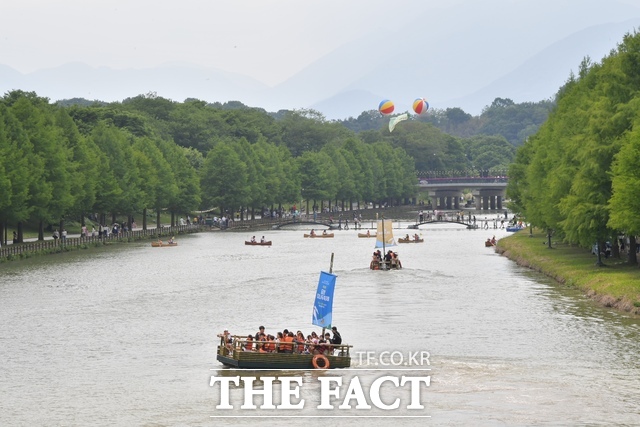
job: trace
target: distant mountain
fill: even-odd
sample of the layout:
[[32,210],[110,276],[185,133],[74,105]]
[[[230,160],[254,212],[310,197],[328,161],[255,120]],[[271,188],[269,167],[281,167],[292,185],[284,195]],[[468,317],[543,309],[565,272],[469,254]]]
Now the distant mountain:
[[14,89],[20,89],[26,91],[35,91],[38,95],[47,97],[53,100],[76,98],[92,99],[113,102],[154,91],[160,96],[177,101],[182,101],[187,98],[196,98],[212,102],[217,101],[239,100],[247,104],[260,101],[269,89],[266,85],[249,77],[214,69],[209,69],[183,64],[168,64],[150,69],[134,69],[116,70],[105,67],[96,68],[80,63],[69,63],[59,67],[40,70],[23,75],[8,67],[0,65],[0,89],[4,92]]
[[[497,97],[509,98],[518,103],[525,102],[535,102],[552,98],[568,79],[572,71],[576,74],[582,60],[588,56],[592,62],[599,62],[615,48],[625,34],[640,26],[640,18],[621,23],[601,25],[587,28],[550,45],[541,51],[534,54],[516,68],[506,73],[482,88],[457,97],[446,95],[452,85],[430,85],[425,89],[416,89],[416,83],[422,80],[409,77],[395,82],[396,87],[388,90],[396,95],[396,112],[409,111],[414,98],[425,97],[430,102],[430,106],[441,109],[458,107],[476,116]],[[380,90],[376,93],[362,89],[363,87],[380,88],[385,86],[372,80],[385,77],[372,74],[354,81],[339,93],[312,104],[311,108],[323,112],[328,118],[339,119],[351,116],[356,117],[363,111],[376,109],[378,104],[382,99],[391,98],[385,91]],[[432,75],[433,80],[441,81],[447,77]]]
[[542,51],[534,55],[517,68],[476,92],[463,97],[444,100],[442,104],[448,107],[458,106],[468,112],[476,114],[493,101],[497,94],[503,98],[509,98],[518,103],[530,101],[538,101],[552,98],[567,81],[572,73],[577,74],[580,64],[584,58],[589,57],[592,63],[599,62],[613,50],[617,49],[617,44],[621,42],[625,33],[631,32],[640,25],[640,18],[617,24],[608,24],[591,27],[576,33],[547,47]]

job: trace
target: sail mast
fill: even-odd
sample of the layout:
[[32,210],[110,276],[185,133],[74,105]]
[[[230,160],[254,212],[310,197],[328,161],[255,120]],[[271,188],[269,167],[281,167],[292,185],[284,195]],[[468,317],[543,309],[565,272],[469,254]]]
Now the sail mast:
[[382,217],[382,235],[383,251],[383,255],[384,255],[386,251],[385,242],[386,244],[385,231],[385,219],[383,214]]
[[[330,266],[329,273],[333,274],[332,273],[333,264],[334,258],[334,253],[332,253],[331,256]],[[322,330],[322,337],[324,337],[325,331],[325,327],[323,327]]]

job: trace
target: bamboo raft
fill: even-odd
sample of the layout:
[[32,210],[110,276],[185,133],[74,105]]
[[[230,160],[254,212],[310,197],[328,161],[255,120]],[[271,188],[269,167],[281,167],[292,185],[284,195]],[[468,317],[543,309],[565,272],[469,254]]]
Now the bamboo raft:
[[[254,350],[250,351],[243,350],[247,342],[246,336],[233,336],[232,350],[226,347],[224,342],[224,338],[221,338],[217,351],[217,360],[227,366],[244,369],[315,369],[314,361],[319,355],[296,353],[285,353],[271,352],[267,353]],[[319,369],[350,368],[351,359],[349,351],[352,346],[344,344],[332,344],[333,351],[332,354],[324,355],[327,360],[328,366]],[[261,342],[251,341],[254,348]],[[298,345],[294,343],[294,347]]]

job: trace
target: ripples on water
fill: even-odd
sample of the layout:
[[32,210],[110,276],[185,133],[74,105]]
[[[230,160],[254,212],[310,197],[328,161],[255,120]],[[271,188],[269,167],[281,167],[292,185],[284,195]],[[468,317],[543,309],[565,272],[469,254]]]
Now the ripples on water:
[[[206,233],[181,237],[177,248],[151,248],[147,241],[98,251],[37,258],[0,266],[0,379],[0,425],[212,425],[217,394],[208,384],[210,376],[230,374],[215,361],[216,334],[228,327],[232,333],[254,333],[261,323],[272,333],[285,328],[311,333],[311,310],[320,270],[328,271],[331,252],[335,253],[333,271],[338,276],[334,306],[334,322],[355,351],[429,351],[433,384],[423,393],[424,412],[434,425],[635,424],[639,419],[637,383],[639,320],[599,308],[576,291],[563,288],[505,259],[483,245],[487,237],[507,235],[504,231],[431,228],[420,231],[426,243],[396,246],[405,267],[402,271],[375,272],[368,269],[374,239],[358,239],[355,231],[337,231],[335,239],[302,239],[303,230],[260,232],[274,242],[272,247],[244,246],[249,233]],[[318,372],[306,372],[303,396],[315,408]],[[232,420],[234,425],[279,424],[278,420]],[[404,418],[393,420],[400,425],[418,425],[426,421]],[[388,425],[389,419],[367,419],[367,425]],[[371,380],[379,373],[363,372],[360,377]],[[350,379],[353,372],[330,372]],[[311,408],[303,413],[327,415]],[[396,237],[408,231],[398,228]],[[364,367],[354,360],[354,368]]]

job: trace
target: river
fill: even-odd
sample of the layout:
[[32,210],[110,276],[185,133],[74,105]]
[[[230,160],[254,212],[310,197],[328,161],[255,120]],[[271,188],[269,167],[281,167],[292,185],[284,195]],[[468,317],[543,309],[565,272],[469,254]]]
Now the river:
[[[216,232],[179,236],[177,247],[151,248],[148,241],[88,252],[80,251],[0,264],[0,426],[116,425],[123,426],[281,425],[290,422],[371,425],[640,425],[640,320],[599,307],[585,296],[519,266],[483,245],[487,237],[509,235],[503,230],[470,230],[454,225],[430,226],[418,230],[426,242],[396,246],[405,269],[387,272],[368,270],[374,239],[358,238],[355,230],[336,231],[333,239],[303,239],[303,228],[258,232],[274,242],[272,247],[244,246],[250,233]],[[261,373],[302,378],[298,397],[304,400],[303,410],[239,409],[244,397],[242,385],[230,387],[232,410],[219,409],[221,386],[210,379],[248,375],[224,368],[215,359],[217,335],[226,327],[233,333],[255,333],[262,324],[270,334],[285,328],[310,333],[312,307],[320,270],[328,271],[332,252],[334,256],[333,272],[337,275],[333,320],[347,343],[352,344],[352,370]],[[428,376],[431,383],[417,388],[423,409],[407,409],[411,391],[387,381],[380,390],[385,406],[399,398],[399,409],[360,409],[341,409],[347,385],[357,377],[369,398],[370,385],[379,377]],[[319,409],[322,375],[342,377],[344,386],[333,410]],[[420,364],[405,364],[415,354],[428,355]],[[414,232],[396,223],[395,236]],[[281,388],[276,382],[274,401]],[[300,418],[279,419],[282,414]]]

